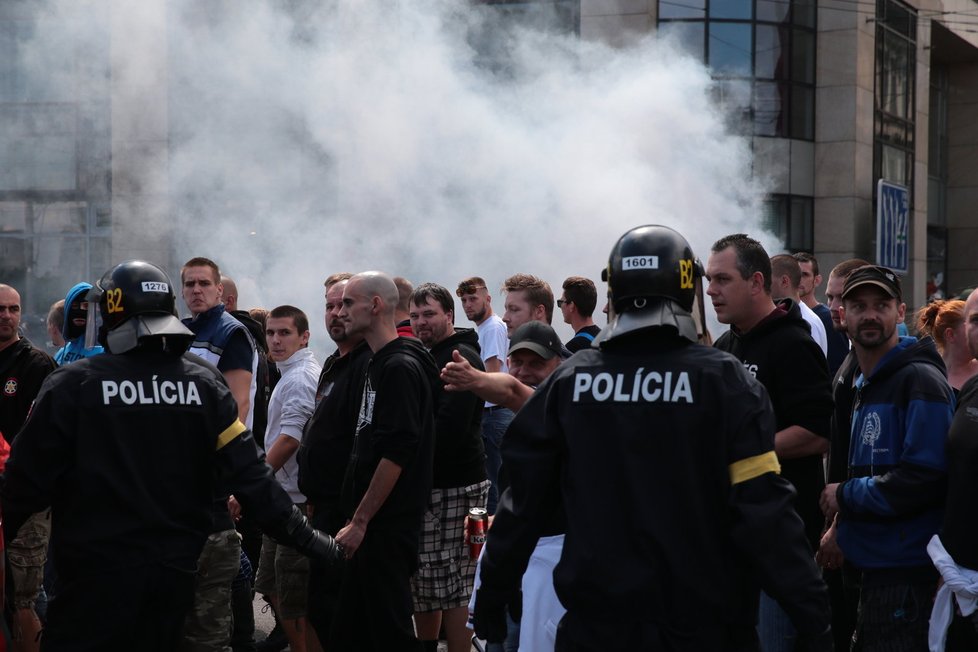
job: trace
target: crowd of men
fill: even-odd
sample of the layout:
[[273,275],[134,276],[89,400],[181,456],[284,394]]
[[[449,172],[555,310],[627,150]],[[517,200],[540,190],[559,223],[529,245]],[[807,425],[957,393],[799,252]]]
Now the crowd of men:
[[[632,228],[617,241],[601,277],[609,286],[604,329],[593,318],[600,301],[593,280],[577,275],[563,281],[559,298],[544,279],[520,272],[504,280],[502,315],[494,312],[492,288],[479,275],[461,279],[454,289],[374,271],[332,273],[325,281],[325,329],[337,350],[320,363],[308,345],[315,321],[295,305],[240,310],[235,282],[206,256],[188,259],[175,277],[190,318],[176,319],[176,287],[163,269],[138,261],[118,265],[94,284],[78,283],[48,313],[48,334],[62,346],[53,359],[20,335],[20,294],[0,283],[0,432],[11,447],[2,494],[9,579],[6,620],[16,649],[305,650],[436,650],[443,639],[449,652],[470,651],[473,631],[495,650],[895,650],[978,650],[978,375],[978,294],[921,312],[919,339],[897,332],[907,317],[900,279],[890,270],[853,258],[830,270],[821,304],[819,263],[811,254],[771,255],[744,233],[718,239],[703,265],[680,234],[664,226]],[[256,643],[251,600],[257,591],[276,615],[276,633]],[[486,508],[488,535],[482,557],[471,555],[467,517]],[[725,330],[714,343],[699,314],[708,299]],[[551,325],[556,308],[575,334],[563,344]]]

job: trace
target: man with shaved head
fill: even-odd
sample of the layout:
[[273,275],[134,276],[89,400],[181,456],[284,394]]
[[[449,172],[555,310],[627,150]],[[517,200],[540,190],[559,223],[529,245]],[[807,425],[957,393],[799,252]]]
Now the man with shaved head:
[[381,272],[366,272],[352,276],[345,286],[339,316],[349,337],[362,336],[372,353],[362,393],[354,440],[341,491],[341,507],[349,523],[336,534],[349,559],[349,570],[342,584],[341,595],[329,638],[329,649],[423,650],[416,638],[411,618],[413,612],[410,579],[417,568],[422,519],[433,483],[434,406],[440,383],[434,361],[418,339],[398,336],[394,313],[399,300],[398,289],[391,277]]

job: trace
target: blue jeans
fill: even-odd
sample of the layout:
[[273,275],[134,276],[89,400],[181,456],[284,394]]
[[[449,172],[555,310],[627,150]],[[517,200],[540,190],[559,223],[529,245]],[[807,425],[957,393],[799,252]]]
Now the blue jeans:
[[518,652],[520,633],[520,623],[514,621],[507,611],[506,617],[507,627],[507,635],[504,643],[488,643],[486,646],[486,652]]
[[758,634],[763,652],[793,652],[796,636],[796,631],[786,613],[775,600],[761,591],[759,613]]
[[498,503],[497,481],[499,469],[502,462],[500,451],[500,445],[504,434],[514,416],[511,410],[498,406],[485,408],[483,413],[482,426],[486,457],[486,464],[487,474],[491,484],[487,504],[488,514],[494,514]]

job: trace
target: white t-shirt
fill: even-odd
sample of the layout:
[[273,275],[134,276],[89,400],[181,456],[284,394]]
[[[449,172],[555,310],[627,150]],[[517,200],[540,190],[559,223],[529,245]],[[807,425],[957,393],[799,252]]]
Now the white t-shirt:
[[[508,372],[507,359],[509,344],[509,339],[506,325],[498,315],[494,314],[477,326],[478,338],[481,351],[481,359],[485,362],[494,357],[500,361],[500,371],[504,373]],[[487,401],[484,407],[491,407],[496,405]]]
[[809,323],[812,338],[816,341],[826,358],[827,354],[828,343],[824,324],[819,316],[803,302],[798,302],[802,317]]

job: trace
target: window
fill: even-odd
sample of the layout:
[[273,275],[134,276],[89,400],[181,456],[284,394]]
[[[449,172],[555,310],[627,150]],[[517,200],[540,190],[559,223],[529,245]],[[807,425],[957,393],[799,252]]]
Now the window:
[[[812,140],[814,136],[815,60],[815,0],[659,0],[659,30],[710,66],[718,86],[717,97],[733,128],[749,134]],[[751,87],[748,93],[731,93],[729,87],[741,87],[746,83]]]
[[814,243],[813,230],[813,199],[809,197],[790,195],[771,194],[764,202],[764,212],[763,226],[769,231],[778,237],[783,244],[785,249],[791,252],[813,252]]
[[[874,188],[880,178],[913,188],[913,166],[915,142],[916,15],[914,10],[894,0],[878,0],[876,24]],[[911,206],[914,199],[911,192]]]

